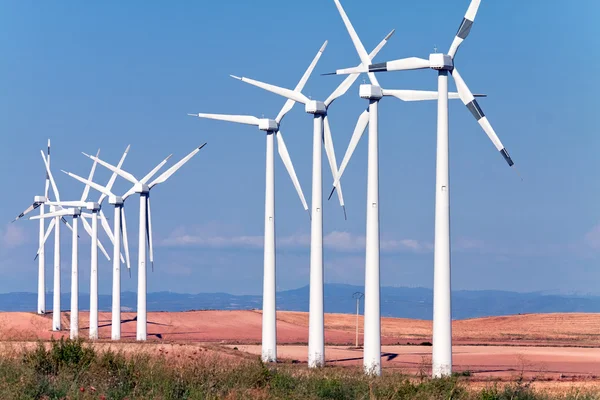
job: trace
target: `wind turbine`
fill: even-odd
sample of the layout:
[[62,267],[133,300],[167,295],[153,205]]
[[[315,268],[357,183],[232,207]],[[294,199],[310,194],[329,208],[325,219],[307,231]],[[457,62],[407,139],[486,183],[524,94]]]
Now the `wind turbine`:
[[[46,310],[45,293],[46,286],[45,283],[45,246],[43,246],[45,229],[45,222],[43,218],[40,218],[39,225],[39,245],[41,249],[38,255],[38,298],[37,313],[41,315],[45,314]],[[49,189],[50,184],[48,174],[46,173],[44,196],[35,196],[32,204],[24,211],[15,218],[12,222],[14,222],[28,214],[30,212],[38,208],[41,210],[39,215],[43,217],[45,213],[45,203],[48,201]],[[48,139],[47,146],[47,156],[48,164],[50,164],[50,139]]]
[[[54,227],[56,237],[58,232],[57,228],[59,224],[56,220],[68,216],[73,217],[73,231],[79,230],[76,225],[80,217],[86,232],[91,236],[91,266],[90,289],[90,326],[89,333],[90,339],[98,339],[97,272],[97,253],[99,247],[109,261],[110,257],[99,240],[97,225],[99,218],[104,218],[103,214],[98,215],[99,207],[97,203],[86,201],[89,191],[89,186],[86,186],[79,201],[61,201],[59,192],[48,163],[44,163],[57,201],[46,203],[53,208],[51,213],[45,215],[45,217],[54,217],[49,226],[44,239],[44,244]],[[73,244],[72,263],[71,316],[71,337],[78,336],[78,242],[74,236]],[[95,172],[96,163],[93,163],[89,176],[91,180]],[[60,293],[60,271],[58,277],[58,293]],[[85,218],[92,218],[91,228]],[[90,210],[90,214],[81,213],[82,209]],[[57,290],[56,271],[55,272],[55,291]],[[110,240],[112,241],[111,234],[107,231]],[[73,235],[78,235],[74,231]],[[60,311],[60,302],[58,307]]]
[[447,54],[431,54],[428,59],[414,57],[354,68],[338,70],[337,74],[343,74],[367,71],[375,72],[411,70],[432,68],[438,72],[438,121],[437,134],[435,232],[434,255],[434,304],[433,327],[432,372],[434,377],[450,376],[452,372],[452,342],[450,240],[448,150],[448,72],[454,78],[460,98],[511,168],[515,164],[492,127],[477,101],[454,65],[454,59],[459,47],[469,34],[479,7],[481,0],[472,0],[463,20]]
[[[337,165],[328,116],[329,106],[338,98],[345,94],[360,74],[354,74],[347,77],[332,93],[324,102],[310,99],[300,92],[301,90],[290,90],[243,77],[232,77],[305,105],[305,111],[314,118],[313,141],[313,159],[311,225],[310,292],[309,319],[309,335],[308,366],[312,368],[324,366],[325,362],[324,327],[323,288],[323,228],[322,203],[322,153],[321,146],[323,142],[334,180],[338,177]],[[395,31],[391,31],[373,51],[369,56],[371,60],[383,48]],[[345,214],[345,207],[341,188],[338,184],[338,197]]]
[[[280,125],[285,115],[293,108],[295,101],[288,98],[275,120],[249,116],[213,114],[187,114],[203,118],[233,122],[256,126],[262,131],[266,131],[266,174],[265,207],[264,261],[263,278],[262,348],[261,355],[263,362],[276,362],[277,358],[276,335],[276,279],[275,256],[275,209],[273,148],[274,136],[277,136],[278,152],[294,185],[305,210],[309,210],[281,132]],[[319,51],[295,88],[296,93],[301,92],[327,45],[327,40]]]
[[169,159],[171,155],[160,163],[144,177],[140,180],[136,179],[133,175],[98,158],[84,153],[88,157],[102,165],[133,184],[133,186],[122,198],[126,198],[135,193],[140,194],[138,264],[138,280],[137,331],[136,336],[138,341],[145,341],[147,338],[147,298],[146,255],[147,250],[146,243],[146,238],[148,243],[149,257],[153,269],[153,245],[151,219],[150,196],[151,189],[157,185],[164,182],[186,163],[207,144],[204,143],[160,175],[150,183],[147,183]]
[[[127,229],[124,208],[124,202],[127,196],[117,196],[111,190],[117,175],[114,171],[106,187],[93,182],[91,179],[85,179],[73,173],[61,171],[81,182],[101,192],[100,205],[107,196],[109,204],[114,205],[114,222],[113,235],[114,239],[113,258],[113,276],[112,299],[112,313],[111,336],[111,340],[120,340],[121,336],[121,303],[120,299],[121,289],[121,283],[120,264],[119,259],[122,236],[128,270],[130,270],[130,257],[128,243]],[[129,150],[128,146],[117,168],[121,168],[123,162]]]
[[[438,93],[434,91],[400,90],[388,90],[381,87],[374,74],[363,67],[370,64],[371,60],[343,8],[338,0],[334,0],[337,8],[362,62],[360,66],[353,68],[358,73],[367,71],[371,84],[361,84],[359,93],[361,98],[369,99],[369,108],[360,115],[350,143],[339,170],[338,177],[334,183],[334,191],[339,184],[340,179],[368,123],[369,126],[368,163],[366,242],[365,289],[364,334],[364,369],[367,374],[381,375],[381,332],[380,309],[380,249],[379,226],[379,202],[378,105],[380,100],[385,96],[392,96],[404,101],[420,101],[437,99]],[[453,93],[452,98],[458,98],[458,93]]]

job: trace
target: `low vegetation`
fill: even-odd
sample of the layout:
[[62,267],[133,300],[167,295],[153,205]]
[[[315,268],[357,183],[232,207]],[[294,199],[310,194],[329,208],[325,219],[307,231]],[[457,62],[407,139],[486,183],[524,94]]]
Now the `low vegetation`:
[[[81,341],[62,340],[38,344],[36,348],[22,349],[0,359],[0,399],[17,399],[202,399],[459,399],[506,400],[529,399],[551,399],[550,395],[533,391],[528,383],[521,381],[510,384],[490,384],[487,388],[477,391],[468,389],[465,375],[436,380],[410,378],[398,373],[387,372],[382,378],[366,378],[358,369],[328,368],[312,371],[290,364],[280,364],[276,367],[263,364],[260,360],[237,357],[230,354],[211,355],[207,352],[179,357],[172,355],[127,354],[111,351],[96,351],[92,346]],[[600,399],[600,393],[573,392],[560,397],[567,399]]]

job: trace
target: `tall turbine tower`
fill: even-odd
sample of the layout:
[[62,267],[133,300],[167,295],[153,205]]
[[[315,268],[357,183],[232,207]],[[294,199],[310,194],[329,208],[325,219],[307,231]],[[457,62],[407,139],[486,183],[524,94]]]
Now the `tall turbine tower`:
[[[168,157],[160,163],[142,179],[138,180],[131,174],[117,167],[111,165],[96,157],[84,154],[101,165],[107,168],[133,184],[133,187],[122,197],[126,198],[135,193],[140,194],[140,204],[138,248],[138,289],[137,320],[137,328],[136,337],[138,341],[147,341],[147,272],[146,259],[147,251],[149,251],[150,262],[153,269],[153,246],[150,201],[150,191],[157,185],[164,182],[186,163],[206,145],[205,143],[194,150],[155,179],[150,184],[149,181],[168,160],[171,156]],[[148,248],[146,245],[146,239],[148,243]]]
[[[262,332],[262,346],[261,355],[263,362],[276,362],[277,358],[276,335],[276,278],[275,255],[275,204],[274,181],[274,135],[277,139],[278,152],[296,189],[305,210],[309,210],[281,132],[280,125],[285,115],[293,108],[295,101],[288,98],[275,120],[269,119],[261,119],[251,116],[212,114],[188,114],[203,118],[233,122],[256,126],[262,131],[266,132],[266,175],[265,198],[265,224],[264,247]],[[300,94],[328,43],[326,41],[315,57],[294,90]]]
[[[57,218],[64,219],[65,215],[73,218],[73,227],[74,235],[72,255],[72,277],[71,300],[71,337],[78,336],[79,325],[78,316],[78,245],[77,236],[78,227],[76,226],[80,217],[86,231],[90,235],[92,252],[91,259],[91,287],[90,292],[91,296],[90,307],[90,339],[97,339],[97,299],[94,307],[93,299],[97,297],[97,272],[94,279],[94,271],[97,270],[97,251],[99,247],[107,259],[111,259],[99,240],[97,233],[97,225],[98,215],[93,211],[97,209],[96,203],[85,202],[89,192],[89,186],[86,186],[79,201],[61,201],[47,202],[48,205],[53,208],[52,212],[45,215],[55,218],[51,221],[43,241],[45,243],[53,228],[55,229],[59,225],[56,221]],[[57,199],[60,199],[59,191],[48,164],[45,163],[51,185]],[[96,167],[96,163],[94,163],[91,169],[89,177],[92,178]],[[89,214],[81,213],[82,209],[86,209],[92,212]],[[92,222],[91,228],[85,218],[91,218]],[[107,232],[111,241],[110,232]],[[94,280],[96,281],[96,285],[94,287]],[[41,247],[37,254],[41,251]]]
[[[45,227],[45,222],[44,218],[40,218],[39,223],[39,245],[41,249],[38,256],[38,290],[37,313],[41,315],[45,314],[46,310],[45,291],[46,291],[45,278],[45,246],[43,246]],[[44,196],[35,196],[32,204],[24,211],[15,218],[12,222],[14,222],[23,217],[30,212],[38,208],[40,209],[40,217],[43,217],[45,213],[45,203],[48,201],[49,189],[50,184],[48,175],[46,172]],[[47,159],[49,165],[50,163],[50,139],[48,139],[47,148]]]
[[[322,204],[322,156],[321,147],[323,142],[334,180],[338,177],[337,164],[328,116],[329,106],[338,98],[345,94],[360,74],[355,74],[347,77],[324,102],[312,100],[297,90],[293,91],[247,78],[233,77],[248,83],[305,105],[305,111],[314,118],[313,141],[313,161],[311,238],[309,328],[308,364],[310,368],[321,367],[325,365],[323,286],[323,227]],[[395,32],[391,31],[370,55],[370,61],[383,47]],[[341,206],[345,207],[341,188],[338,184],[338,196]]]
[[[339,184],[340,179],[368,123],[369,126],[367,201],[366,247],[364,326],[364,367],[367,374],[381,375],[381,332],[380,309],[380,249],[379,226],[379,189],[378,106],[380,100],[385,96],[392,96],[404,101],[415,101],[434,100],[438,98],[438,92],[410,90],[388,90],[381,87],[374,73],[366,70],[364,66],[369,65],[371,60],[342,6],[338,0],[334,0],[337,8],[362,62],[355,70],[368,73],[371,84],[360,85],[360,97],[369,100],[369,108],[359,118],[350,143],[339,170],[338,177],[334,183],[334,190]],[[453,93],[452,98],[458,98],[458,93]]]
[[[108,203],[114,206],[114,226],[113,235],[114,239],[113,246],[113,275],[112,298],[112,309],[111,340],[121,340],[121,303],[120,299],[121,289],[121,278],[119,257],[122,237],[128,271],[130,268],[130,257],[128,243],[127,229],[124,208],[124,203],[126,196],[121,197],[114,194],[111,191],[117,174],[113,172],[113,174],[107,186],[102,186],[93,182],[89,179],[85,179],[69,172],[63,171],[65,173],[79,181],[99,191],[102,195],[99,201],[100,205],[104,199],[108,197]],[[128,146],[118,166],[120,168],[129,150]]]
[[469,7],[447,54],[431,54],[428,59],[414,57],[396,60],[364,67],[338,70],[337,74],[342,74],[371,71],[375,72],[429,69],[436,70],[438,75],[438,116],[436,170],[435,240],[434,247],[434,304],[433,327],[432,371],[434,377],[450,376],[452,371],[451,280],[450,249],[450,235],[448,145],[448,74],[450,73],[454,79],[460,98],[478,122],[510,167],[514,166],[514,162],[498,137],[478,103],[455,66],[454,59],[459,47],[469,34],[479,7],[481,0],[472,0]]

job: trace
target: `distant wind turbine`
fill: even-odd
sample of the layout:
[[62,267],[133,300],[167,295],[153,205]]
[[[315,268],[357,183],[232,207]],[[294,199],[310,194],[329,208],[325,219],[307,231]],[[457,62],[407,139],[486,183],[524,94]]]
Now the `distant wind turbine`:
[[164,182],[186,163],[206,145],[205,143],[194,150],[151,182],[150,179],[164,166],[171,156],[169,156],[159,164],[145,176],[139,180],[131,174],[96,157],[84,154],[101,165],[116,173],[133,184],[133,187],[122,197],[126,198],[135,193],[140,195],[138,255],[137,331],[136,334],[137,341],[143,341],[147,340],[147,275],[146,258],[148,249],[150,261],[153,267],[153,246],[150,201],[150,191],[157,185]]
[[[280,111],[275,120],[241,115],[205,114],[187,114],[203,118],[253,125],[266,132],[266,174],[265,207],[264,261],[263,278],[262,335],[262,344],[261,357],[264,362],[276,362],[277,358],[276,335],[276,278],[275,255],[275,204],[274,181],[274,137],[277,138],[278,151],[281,158],[293,183],[304,208],[308,211],[308,207],[280,129],[280,125],[284,117],[295,106],[295,100],[288,99]],[[303,89],[322,54],[327,42],[323,46],[319,51],[295,88],[295,92],[300,93]]]

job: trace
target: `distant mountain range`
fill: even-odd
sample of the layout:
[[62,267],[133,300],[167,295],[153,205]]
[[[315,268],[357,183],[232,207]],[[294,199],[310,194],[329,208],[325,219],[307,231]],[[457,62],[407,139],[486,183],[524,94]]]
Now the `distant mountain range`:
[[[483,291],[453,291],[453,318],[460,319],[530,313],[573,312],[600,313],[600,296],[553,295],[538,293],[523,293],[485,290]],[[222,293],[181,294],[169,292],[148,293],[148,311],[230,310],[261,309],[261,295],[245,295],[241,296]],[[382,316],[430,320],[432,316],[432,290],[423,288],[381,287],[381,304]],[[364,287],[338,284],[326,284],[325,289],[325,312],[330,313],[356,313],[356,304],[352,296],[356,292],[364,292]],[[299,289],[277,292],[277,306],[278,310],[297,311],[308,311],[309,287],[305,286]],[[10,293],[0,295],[0,311],[20,311],[31,312],[36,310],[37,293]],[[135,310],[137,298],[134,292],[123,292],[121,298],[123,309]],[[111,295],[99,295],[99,306],[101,310],[111,311]],[[79,302],[81,310],[89,310],[89,294],[81,294]],[[63,294],[60,299],[64,310],[70,303],[70,294]],[[52,308],[52,294],[47,294],[48,310]],[[363,309],[361,301],[361,314]]]

